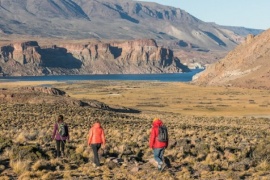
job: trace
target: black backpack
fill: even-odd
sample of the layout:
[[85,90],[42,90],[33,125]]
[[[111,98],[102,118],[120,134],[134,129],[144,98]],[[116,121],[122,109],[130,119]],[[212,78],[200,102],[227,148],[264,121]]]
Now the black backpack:
[[158,140],[161,142],[167,142],[168,140],[168,134],[167,127],[163,125],[162,125],[158,127]]
[[61,123],[59,124],[58,125],[58,131],[61,137],[67,137],[68,135],[68,129],[66,124],[65,123]]

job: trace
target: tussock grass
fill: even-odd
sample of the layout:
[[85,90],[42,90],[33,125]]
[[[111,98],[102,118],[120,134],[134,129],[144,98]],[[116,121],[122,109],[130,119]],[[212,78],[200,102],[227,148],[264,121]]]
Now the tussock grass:
[[10,166],[15,173],[19,175],[28,170],[29,170],[30,166],[30,161],[25,161],[18,159],[20,160],[11,160],[10,162]]
[[[120,105],[132,108],[137,108],[144,111],[180,113],[186,115],[221,116],[245,116],[267,114],[270,112],[265,108],[268,102],[264,98],[269,96],[269,92],[265,90],[245,89],[229,87],[198,87],[198,86],[181,83],[146,82],[137,82],[135,87],[133,82],[115,82],[93,81],[88,82],[77,84],[69,84],[68,86],[64,84],[54,85],[64,90],[73,97],[80,99],[95,99],[106,103],[110,105]],[[116,92],[121,96],[108,96]],[[91,88],[91,91],[85,91],[85,88]]]
[[[149,83],[141,82],[134,84],[130,82],[111,83],[97,82],[91,82],[78,85],[57,84],[58,88],[65,90],[74,97],[78,98],[84,95],[84,99],[102,99],[115,105],[120,105],[139,108],[143,112],[137,114],[119,113],[84,107],[57,104],[53,105],[43,104],[0,104],[0,155],[1,159],[0,165],[2,173],[1,177],[33,179],[153,179],[211,179],[240,179],[247,178],[256,179],[270,176],[268,158],[270,143],[269,117],[258,117],[263,114],[267,115],[265,108],[259,105],[266,104],[265,98],[270,92],[260,90],[260,94],[256,94],[256,90],[248,90],[228,88],[203,88],[196,91],[197,87],[179,83]],[[170,166],[161,175],[150,162],[153,157],[153,151],[148,147],[151,124],[154,117],[160,117],[169,129],[170,144],[165,153],[166,160]],[[99,119],[105,131],[107,141],[105,149],[100,152],[101,168],[97,169],[92,165],[92,149],[86,146],[88,132],[95,119]],[[59,114],[63,114],[66,122],[70,128],[71,142],[66,144],[66,158],[55,159],[55,142],[50,139],[55,121]],[[107,96],[116,93],[122,96]],[[249,103],[254,99],[256,104]],[[21,163],[20,168],[16,165]],[[25,169],[24,174],[21,169]]]
[[269,171],[270,169],[270,165],[269,160],[265,159],[261,160],[256,168],[257,170],[262,171]]

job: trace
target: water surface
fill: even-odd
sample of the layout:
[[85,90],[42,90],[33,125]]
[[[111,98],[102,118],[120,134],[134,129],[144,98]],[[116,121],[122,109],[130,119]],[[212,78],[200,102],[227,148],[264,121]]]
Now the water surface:
[[198,73],[202,71],[201,69],[195,69],[190,72],[184,73],[180,73],[158,74],[115,74],[93,75],[72,75],[42,76],[30,76],[8,77],[2,77],[1,76],[0,81],[10,82],[19,81],[56,81],[65,82],[72,81],[93,80],[117,80],[144,81],[152,81],[173,82],[187,82],[191,81],[193,76]]

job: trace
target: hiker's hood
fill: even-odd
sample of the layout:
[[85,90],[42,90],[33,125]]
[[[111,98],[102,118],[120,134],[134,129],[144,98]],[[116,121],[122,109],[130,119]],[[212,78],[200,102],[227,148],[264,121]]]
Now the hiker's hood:
[[159,119],[155,119],[152,124],[154,126],[161,126],[163,124],[161,120]]
[[100,128],[101,127],[100,123],[94,123],[93,126],[95,128]]

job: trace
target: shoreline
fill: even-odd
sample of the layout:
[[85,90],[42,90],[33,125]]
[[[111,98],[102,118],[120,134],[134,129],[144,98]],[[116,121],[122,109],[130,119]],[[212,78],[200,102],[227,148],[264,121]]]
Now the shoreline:
[[76,81],[82,81],[86,80],[93,81],[97,80],[124,81],[150,81],[171,82],[191,82],[194,75],[200,73],[198,72],[204,71],[201,69],[196,69],[192,71],[185,73],[171,73],[149,74],[99,74],[77,75],[58,75],[36,76],[18,76],[6,77],[0,78],[0,82],[9,82],[34,81],[55,81],[59,82]]

